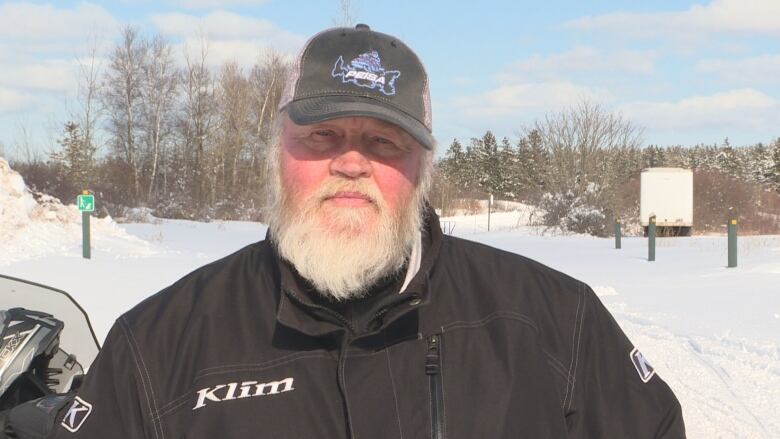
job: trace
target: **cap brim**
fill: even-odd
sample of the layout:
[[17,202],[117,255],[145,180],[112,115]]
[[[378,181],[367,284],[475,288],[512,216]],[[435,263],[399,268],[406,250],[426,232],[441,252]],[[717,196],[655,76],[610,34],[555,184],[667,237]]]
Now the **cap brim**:
[[424,125],[414,118],[381,102],[374,99],[355,96],[332,95],[301,99],[289,103],[286,108],[290,119],[298,125],[307,125],[343,117],[352,117],[356,116],[373,117],[393,124],[403,129],[420,143],[426,149],[433,150],[435,141],[432,135]]

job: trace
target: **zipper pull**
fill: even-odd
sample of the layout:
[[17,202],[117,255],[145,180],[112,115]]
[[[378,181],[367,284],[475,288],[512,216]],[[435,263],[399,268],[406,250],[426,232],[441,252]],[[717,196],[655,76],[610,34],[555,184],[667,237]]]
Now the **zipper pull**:
[[438,335],[433,335],[428,338],[428,348],[425,357],[425,369],[427,375],[436,375],[439,373],[440,363],[440,341]]

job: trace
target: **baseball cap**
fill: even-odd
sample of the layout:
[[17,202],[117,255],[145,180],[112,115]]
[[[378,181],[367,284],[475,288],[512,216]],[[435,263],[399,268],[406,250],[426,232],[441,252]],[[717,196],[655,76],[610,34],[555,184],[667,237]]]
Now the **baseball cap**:
[[353,28],[334,28],[320,32],[307,42],[293,66],[293,70],[280,101],[279,110],[286,109],[291,120],[298,125],[307,125],[341,117],[360,116],[373,117],[399,126],[412,136],[427,149],[432,150],[435,143],[432,133],[432,125],[428,76],[418,56],[405,44],[393,36],[373,31],[366,24],[359,24]]

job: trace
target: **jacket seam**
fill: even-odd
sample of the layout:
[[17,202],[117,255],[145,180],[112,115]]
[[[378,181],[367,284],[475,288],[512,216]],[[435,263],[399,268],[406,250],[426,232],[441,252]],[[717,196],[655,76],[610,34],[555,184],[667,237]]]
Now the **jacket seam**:
[[582,300],[582,310],[579,317],[579,325],[575,320],[576,340],[576,351],[575,356],[574,369],[571,375],[572,379],[571,386],[571,393],[567,410],[570,410],[573,403],[575,387],[576,387],[577,376],[576,376],[578,367],[582,334],[583,324],[587,306],[587,300],[585,300],[585,286],[581,282],[579,285],[580,296]]
[[[581,304],[582,300],[582,294],[578,295],[577,307],[575,313],[574,321],[572,326],[571,345],[570,363],[568,369],[567,375],[571,378],[571,373],[573,369],[575,360],[575,347],[576,342],[575,342],[577,326],[577,322],[579,317]],[[566,390],[562,407],[566,407],[570,397],[573,390],[573,382],[567,384]],[[581,289],[577,291],[581,293]]]
[[316,353],[304,352],[295,353],[259,363],[240,363],[216,366],[214,366],[202,369],[196,372],[195,379],[224,371],[229,372],[235,369],[248,368],[263,368],[275,365],[280,362],[286,362],[290,360],[294,360],[299,357],[321,356],[333,358],[328,352],[321,351]]
[[542,351],[548,359],[548,364],[551,366],[552,370],[562,377],[566,382],[567,386],[572,384],[572,376],[569,375],[564,367],[557,358],[556,358],[549,352],[543,349]]
[[[399,430],[399,439],[403,439],[403,431],[401,423],[400,414],[394,376],[393,374],[389,351],[389,347],[385,347],[384,351],[385,351],[387,363],[387,366],[390,378],[391,387],[393,391],[394,407]],[[385,346],[387,344],[386,339],[385,341]]]
[[538,327],[532,319],[525,315],[509,311],[496,311],[478,320],[466,321],[457,321],[446,324],[441,327],[442,332],[459,329],[476,328],[484,326],[496,320],[504,319],[518,321],[526,324],[539,333]]
[[[124,316],[120,316],[119,325],[122,330],[130,348],[130,352],[139,374],[146,398],[147,406],[149,410],[152,425],[156,438],[165,438],[163,429],[156,418],[157,408],[150,377],[136,340]],[[158,435],[158,423],[160,431]]]

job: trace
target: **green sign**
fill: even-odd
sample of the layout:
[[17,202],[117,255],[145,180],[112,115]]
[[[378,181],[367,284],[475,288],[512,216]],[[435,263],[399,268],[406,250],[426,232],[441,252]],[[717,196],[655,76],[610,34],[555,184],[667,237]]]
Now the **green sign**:
[[77,195],[77,203],[78,207],[81,212],[93,212],[95,209],[95,204],[94,195]]

